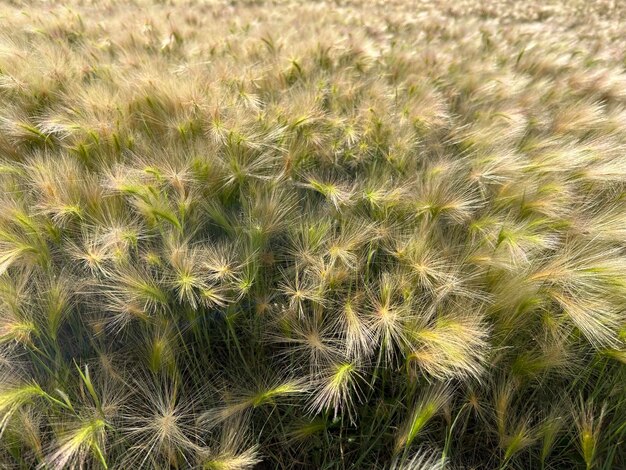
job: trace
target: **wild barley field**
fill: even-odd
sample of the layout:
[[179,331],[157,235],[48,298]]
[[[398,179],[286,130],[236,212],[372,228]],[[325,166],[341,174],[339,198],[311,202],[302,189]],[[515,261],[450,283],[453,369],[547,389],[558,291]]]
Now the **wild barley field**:
[[604,0],[264,1],[1,1],[0,6],[0,467],[4,469],[341,469],[439,470],[446,469],[626,469],[626,2]]

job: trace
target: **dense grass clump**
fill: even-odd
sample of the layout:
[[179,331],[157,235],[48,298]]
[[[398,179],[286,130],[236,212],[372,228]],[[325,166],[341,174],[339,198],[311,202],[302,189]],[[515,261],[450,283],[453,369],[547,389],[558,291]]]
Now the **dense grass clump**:
[[65,2],[0,2],[0,467],[8,469],[513,469],[626,469],[626,4],[610,1],[325,1],[71,1]]

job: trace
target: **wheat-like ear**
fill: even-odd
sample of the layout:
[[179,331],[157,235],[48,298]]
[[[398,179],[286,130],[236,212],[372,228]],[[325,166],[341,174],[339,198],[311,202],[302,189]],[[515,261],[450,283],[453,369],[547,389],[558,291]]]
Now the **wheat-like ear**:
[[626,238],[626,224],[624,220],[626,212],[623,201],[618,197],[611,198],[611,204],[607,207],[603,206],[599,207],[590,204],[586,211],[586,218],[584,216],[574,220],[575,227],[580,234],[592,239],[609,242],[622,243]]
[[208,271],[209,279],[218,282],[226,282],[231,281],[241,275],[242,265],[235,251],[236,244],[221,243],[216,245],[210,245],[203,247],[202,252],[198,254],[202,267]]
[[410,412],[407,419],[400,428],[396,438],[395,451],[399,452],[410,447],[413,442],[424,430],[430,421],[440,412],[443,407],[450,399],[451,390],[444,386],[438,385],[427,387],[417,399]]
[[395,458],[390,467],[390,470],[411,470],[415,469],[426,470],[442,470],[449,467],[446,464],[446,460],[433,450],[425,447],[419,449],[413,454],[409,456],[405,455]]
[[32,291],[29,281],[33,273],[29,270],[17,272],[11,277],[6,273],[0,277],[0,315],[2,319],[0,326],[0,344],[9,350],[18,345],[33,347],[35,339],[43,333],[38,318],[36,304],[33,300]]
[[554,449],[557,438],[563,432],[564,428],[569,422],[567,414],[557,405],[555,405],[546,416],[538,431],[541,439],[541,451],[540,458],[542,462],[545,462]]
[[28,346],[33,344],[33,339],[41,334],[40,333],[35,323],[27,318],[13,317],[6,315],[0,315],[2,325],[0,328],[0,345],[4,345],[8,344],[9,346],[21,344],[21,345]]
[[312,175],[304,176],[304,181],[303,186],[320,194],[333,206],[338,210],[348,207],[353,203],[355,191],[354,186],[348,182],[339,180],[334,177]]
[[179,388],[173,380],[156,377],[136,379],[134,385],[136,391],[134,395],[133,406],[122,411],[120,428],[123,438],[127,444],[128,451],[124,457],[126,465],[150,466],[157,467],[164,465],[192,465],[194,455],[201,450],[200,432],[194,421],[196,404],[190,398],[181,396]]
[[30,307],[32,300],[30,290],[31,286],[29,282],[32,278],[33,274],[32,270],[16,270],[10,275],[7,273],[0,275],[0,301],[4,309],[8,310],[13,314],[18,314],[21,310],[26,310]]
[[290,401],[289,399],[303,394],[309,388],[303,380],[293,379],[280,379],[268,380],[265,378],[253,388],[248,384],[243,384],[244,390],[232,389],[227,386],[222,403],[203,413],[199,418],[199,422],[206,429],[210,429],[233,420],[241,420],[247,413],[256,408],[264,406],[270,406],[277,403]]
[[507,462],[515,455],[534,443],[536,439],[534,429],[530,426],[528,418],[521,418],[516,424],[512,426],[507,435],[502,437],[500,443],[501,448],[504,450],[504,461]]
[[30,158],[25,168],[29,178],[28,180],[38,201],[36,208],[52,220],[57,226],[64,227],[73,221],[79,221],[85,218],[91,208],[101,200],[101,189],[93,176],[85,172],[83,168],[72,158],[66,155],[62,155],[52,161],[49,157]]
[[160,279],[156,279],[153,273],[145,269],[129,265],[122,267],[112,274],[109,287],[105,291],[109,311],[116,316],[110,319],[111,324],[118,330],[123,328],[132,319],[146,320],[159,309],[163,308],[167,305],[169,298],[168,292],[164,288]]
[[168,258],[172,269],[167,282],[174,290],[180,303],[189,305],[193,310],[197,309],[202,301],[202,293],[209,290],[211,286],[208,276],[202,265],[201,254],[199,250],[190,247],[185,243],[179,244],[173,243],[169,250]]
[[607,356],[624,364],[626,364],[626,350],[620,349],[609,349],[602,351],[602,353]]
[[450,274],[451,270],[450,262],[445,259],[440,255],[433,248],[428,246],[428,240],[421,237],[412,237],[408,239],[404,239],[397,237],[394,241],[394,246],[391,254],[395,257],[408,268],[411,278],[423,288],[435,293],[438,287],[443,285]]
[[588,246],[570,246],[561,257],[557,257],[542,268],[532,273],[528,278],[534,282],[541,282],[550,286],[547,291],[548,294],[594,346],[598,347],[619,344],[617,333],[624,320],[620,305],[622,299],[626,293],[622,279],[623,269],[621,254],[614,250],[604,251]]
[[258,181],[266,181],[273,179],[273,172],[278,162],[275,151],[271,142],[273,136],[253,127],[246,129],[241,126],[242,123],[238,123],[239,129],[229,129],[225,135],[223,152],[220,156],[224,175],[223,188],[229,190]]
[[70,467],[83,468],[92,458],[99,462],[104,468],[108,468],[104,446],[106,438],[106,428],[107,424],[103,419],[96,418],[82,420],[75,424],[69,426],[69,429],[62,431],[59,436],[54,449],[46,456],[44,461],[38,468],[53,468],[59,470]]
[[290,246],[287,255],[293,258],[296,265],[304,268],[317,262],[321,256],[323,248],[327,241],[331,237],[332,224],[327,218],[311,216],[290,228],[288,236]]
[[328,410],[333,412],[335,417],[340,412],[345,413],[352,419],[353,414],[352,407],[355,405],[354,400],[360,400],[361,391],[359,383],[363,377],[356,364],[348,362],[332,364],[322,370],[320,374],[319,378],[313,380],[314,388],[309,409],[313,413],[318,413]]
[[[414,341],[413,351],[407,358],[408,363],[418,367],[439,380],[455,376],[461,377],[468,376],[479,378],[482,374],[484,366],[488,344],[487,340],[489,331],[481,317],[481,313],[475,311],[470,314],[457,313],[439,316],[429,324],[415,327],[411,334]],[[470,313],[473,308],[468,304],[467,308]]]
[[581,454],[588,469],[592,468],[596,463],[598,447],[600,440],[602,430],[602,426],[606,410],[605,404],[599,407],[590,400],[584,401],[580,396],[579,402],[572,411],[577,432],[578,449]]
[[302,380],[289,380],[273,384],[269,386],[263,387],[252,395],[251,400],[252,406],[257,407],[268,403],[272,403],[277,399],[284,397],[300,394],[306,391],[306,387]]
[[74,280],[69,272],[61,272],[57,277],[50,280],[40,287],[41,297],[40,302],[43,316],[43,320],[46,326],[48,335],[56,341],[60,328],[69,315],[75,303],[75,295],[76,291],[80,290],[80,282]]
[[557,334],[551,335],[544,339],[538,340],[538,348],[529,348],[515,359],[511,365],[511,371],[515,376],[530,377],[535,377],[548,373],[561,372],[565,374],[575,373],[579,364],[574,353],[571,349],[564,334],[559,334],[557,331]]
[[135,251],[141,242],[148,238],[145,228],[137,217],[128,215],[118,203],[108,205],[99,206],[99,213],[95,215],[88,224],[84,224],[81,228],[82,239],[80,244],[73,242],[81,248],[74,252],[91,270],[100,271],[104,274],[109,275],[110,265],[120,265],[128,262],[130,257]]
[[4,379],[2,385],[2,390],[0,390],[0,436],[4,431],[9,421],[15,413],[25,405],[38,398],[48,397],[41,387],[35,383],[22,383],[12,384]]
[[245,421],[240,419],[232,419],[225,423],[221,430],[220,441],[216,448],[209,450],[209,456],[203,459],[202,468],[208,470],[247,470],[253,468],[262,461],[256,446],[246,443],[249,439],[246,432]]
[[165,375],[172,374],[176,371],[176,354],[179,347],[179,340],[175,328],[166,321],[162,320],[157,322],[153,327],[144,332],[145,361],[150,371],[155,374],[161,373]]
[[584,332],[589,341],[597,346],[606,345],[617,345],[619,342],[616,337],[616,331],[622,323],[620,314],[612,303],[605,298],[595,297],[575,298],[555,292],[552,297],[580,330]]
[[495,238],[491,243],[494,245],[495,256],[504,256],[507,264],[517,265],[522,263],[527,264],[532,255],[543,250],[547,250],[555,248],[558,242],[558,238],[551,232],[550,227],[543,226],[539,223],[530,223],[523,225],[519,225],[503,222],[496,232],[494,232]]
[[410,193],[410,185],[407,181],[400,180],[392,187],[387,186],[389,181],[395,181],[394,175],[388,171],[387,167],[378,168],[373,167],[370,175],[360,183],[361,194],[361,198],[375,215],[379,218],[384,219],[386,214],[390,213],[395,209],[400,208]]
[[334,307],[332,311],[336,316],[335,324],[332,328],[337,330],[342,337],[344,342],[347,356],[354,359],[361,360],[368,357],[373,353],[375,346],[375,339],[371,328],[364,313],[363,296],[358,294],[349,297],[341,301]]
[[409,306],[399,298],[397,278],[391,273],[384,273],[381,277],[375,291],[369,293],[369,324],[381,352],[387,361],[391,362],[399,350],[403,350],[408,342],[408,331],[407,326],[409,319]]
[[11,266],[30,267],[45,267],[49,264],[51,255],[48,237],[45,233],[45,224],[43,220],[21,207],[19,202],[8,200],[7,204],[5,216],[11,219],[0,228],[0,274],[5,273]]
[[297,201],[295,193],[286,189],[279,183],[268,185],[257,184],[251,187],[251,197],[245,200],[243,219],[251,236],[260,237],[264,244],[269,238],[280,233],[289,227],[290,223],[294,222],[300,214],[295,215],[295,210],[297,206]]
[[327,429],[329,424],[326,418],[322,417],[315,417],[311,418],[307,418],[301,419],[291,424],[286,436],[288,444],[306,444],[307,440],[316,438],[318,434]]
[[327,243],[327,256],[331,266],[341,266],[351,270],[357,269],[365,260],[359,258],[359,254],[364,252],[363,247],[366,243],[374,242],[376,238],[375,226],[369,221],[357,220],[342,224],[338,228],[338,233],[331,239]]
[[6,135],[8,140],[15,146],[19,148],[27,148],[31,146],[39,147],[43,148],[51,143],[51,136],[43,131],[40,127],[17,109],[11,110],[10,107],[0,119],[0,126]]
[[254,468],[259,463],[262,461],[255,447],[250,447],[250,448],[238,451],[234,451],[229,448],[222,450],[218,454],[207,459],[204,463],[202,468],[209,470],[245,470]]
[[43,426],[43,416],[35,409],[25,407],[11,420],[6,430],[5,439],[10,440],[17,443],[25,448],[27,454],[23,460],[33,467],[39,462],[44,461],[44,450],[45,436]]
[[285,281],[279,285],[280,292],[285,296],[288,301],[290,310],[297,314],[301,318],[305,318],[309,309],[313,308],[317,305],[323,305],[325,300],[323,291],[316,281],[311,270],[299,270],[297,265],[294,270],[293,277],[284,272]]
[[514,398],[520,384],[506,377],[499,377],[497,382],[492,386],[493,413],[496,425],[496,428],[500,443],[505,443],[508,439],[511,423],[515,417]]
[[470,219],[472,215],[482,204],[479,196],[472,187],[462,180],[457,178],[456,174],[460,173],[463,169],[456,163],[443,160],[438,162],[432,162],[431,166],[423,172],[423,181],[417,189],[417,194],[414,198],[413,203],[414,213],[417,217],[432,220],[443,218],[456,223],[461,223]]
[[163,192],[156,192],[149,186],[148,189],[138,197],[133,197],[133,204],[137,212],[142,215],[150,227],[157,227],[162,223],[166,223],[180,232],[183,232],[183,226],[179,216],[174,208],[172,203]]
[[111,260],[115,256],[112,252],[100,243],[100,237],[99,233],[93,233],[84,227],[81,229],[82,235],[80,241],[68,240],[65,249],[69,256],[87,270],[94,276],[110,274],[108,267]]
[[278,353],[278,355],[293,360],[298,359],[298,369],[308,372],[318,370],[343,359],[344,355],[341,343],[334,336],[332,325],[324,325],[313,319],[302,319],[293,315],[289,315],[280,319],[280,325],[281,331],[272,332],[268,334],[270,341],[289,346]]

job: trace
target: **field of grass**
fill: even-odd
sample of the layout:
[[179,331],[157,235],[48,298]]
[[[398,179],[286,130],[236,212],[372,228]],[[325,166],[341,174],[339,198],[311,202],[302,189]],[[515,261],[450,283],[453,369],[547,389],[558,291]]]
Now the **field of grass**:
[[0,1],[0,469],[213,469],[387,469],[391,470],[626,469],[626,2],[605,0],[257,1],[118,0]]

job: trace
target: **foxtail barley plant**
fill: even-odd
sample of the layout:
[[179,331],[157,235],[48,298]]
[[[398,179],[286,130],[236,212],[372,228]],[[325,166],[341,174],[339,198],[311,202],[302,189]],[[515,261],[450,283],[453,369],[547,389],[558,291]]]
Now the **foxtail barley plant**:
[[474,0],[230,0],[0,0],[0,467],[4,469],[211,469],[356,469],[431,470],[458,469],[626,469],[626,3],[609,0],[488,1]]

